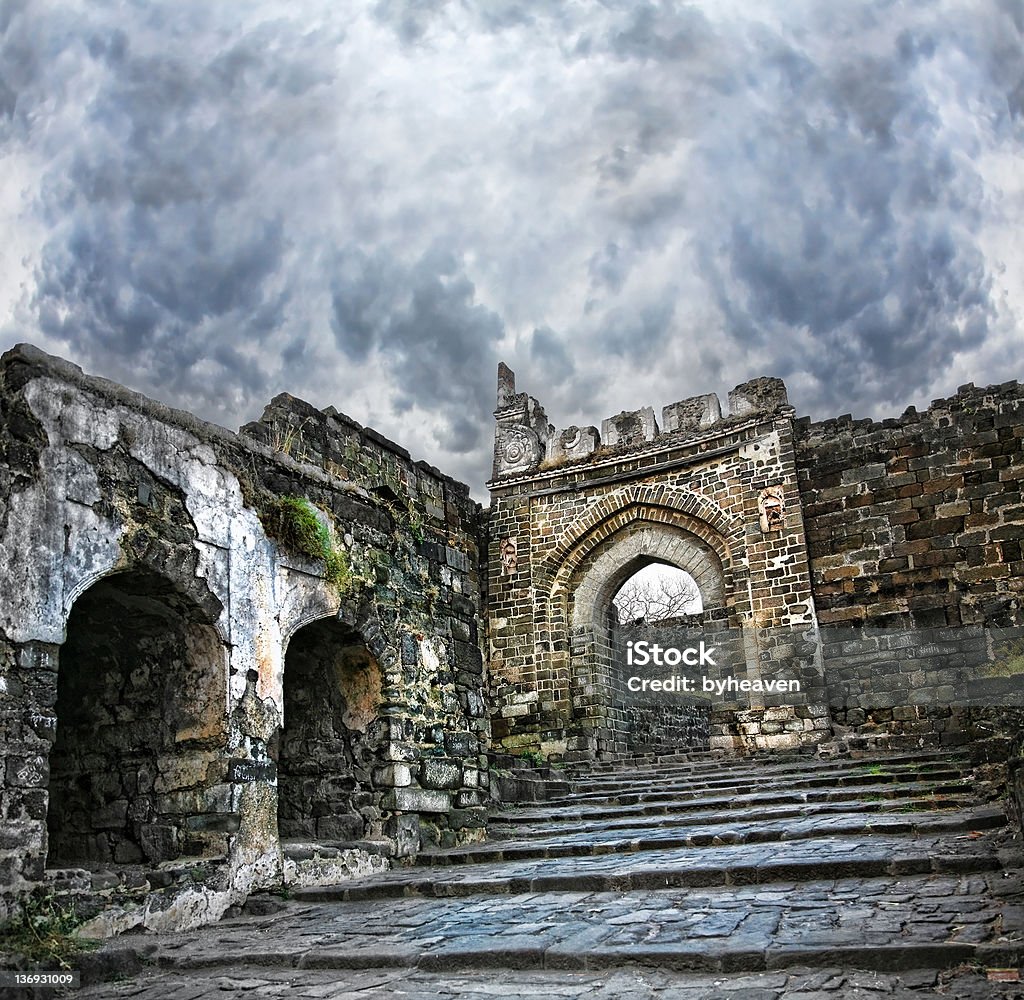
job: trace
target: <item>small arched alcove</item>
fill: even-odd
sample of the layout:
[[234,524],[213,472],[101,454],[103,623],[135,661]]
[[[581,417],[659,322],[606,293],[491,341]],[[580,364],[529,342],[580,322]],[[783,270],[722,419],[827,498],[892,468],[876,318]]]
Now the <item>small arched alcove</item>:
[[379,838],[382,833],[373,770],[382,764],[381,749],[387,738],[387,721],[380,718],[383,677],[377,659],[356,630],[333,617],[314,621],[298,629],[288,643],[284,667],[284,721],[278,754],[278,826],[281,839],[327,843]]
[[217,794],[223,787],[223,750],[226,738],[227,649],[205,611],[164,577],[147,569],[106,576],[81,594],[72,607],[59,657],[56,738],[51,750],[47,821],[49,866],[154,863],[183,856],[217,856],[226,853],[228,836],[238,825],[230,810],[230,797]]

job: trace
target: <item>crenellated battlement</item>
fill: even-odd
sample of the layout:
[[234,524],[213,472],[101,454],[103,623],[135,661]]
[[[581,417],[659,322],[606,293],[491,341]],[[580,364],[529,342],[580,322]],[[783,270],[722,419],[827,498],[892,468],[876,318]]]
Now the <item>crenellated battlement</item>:
[[618,413],[603,420],[600,427],[573,425],[558,431],[549,421],[537,398],[516,391],[515,374],[503,361],[498,368],[498,381],[493,479],[526,475],[543,467],[582,460],[598,452],[625,452],[646,447],[662,438],[682,439],[710,436],[730,425],[758,416],[778,413],[793,414],[784,382],[779,378],[762,376],[736,386],[728,395],[727,409],[724,413],[717,394],[711,393],[686,398],[662,407],[660,425],[651,406]]

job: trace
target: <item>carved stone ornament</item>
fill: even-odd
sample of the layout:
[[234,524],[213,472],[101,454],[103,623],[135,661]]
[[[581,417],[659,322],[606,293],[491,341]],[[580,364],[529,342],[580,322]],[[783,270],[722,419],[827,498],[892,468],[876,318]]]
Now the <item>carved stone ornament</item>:
[[532,431],[524,427],[511,427],[500,431],[499,456],[500,473],[529,470],[539,463],[541,456],[540,442]]
[[507,537],[500,542],[499,551],[503,575],[511,575],[516,571],[518,560],[518,545],[516,537]]
[[784,490],[782,486],[771,486],[761,491],[758,500],[761,531],[766,534],[775,531],[782,531],[785,511],[784,496]]

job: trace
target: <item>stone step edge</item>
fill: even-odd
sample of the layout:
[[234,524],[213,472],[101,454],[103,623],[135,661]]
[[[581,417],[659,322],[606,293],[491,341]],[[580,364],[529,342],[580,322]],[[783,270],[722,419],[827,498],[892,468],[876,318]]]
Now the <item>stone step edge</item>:
[[640,836],[675,827],[681,829],[703,826],[724,826],[798,819],[877,820],[885,816],[898,820],[929,815],[934,817],[999,812],[1006,818],[1005,810],[999,805],[981,804],[973,799],[905,799],[898,802],[848,800],[844,802],[806,803],[787,803],[773,809],[764,804],[752,809],[697,810],[675,813],[637,814],[629,812],[614,818],[606,818],[597,829],[585,818],[575,820],[555,819],[547,820],[537,819],[535,823],[506,824],[496,820],[487,824],[487,840],[466,847],[434,848],[420,852],[419,857],[483,851],[503,843],[528,840],[562,838],[579,834],[621,836],[623,831],[636,831]]
[[[781,802],[840,802],[858,798],[865,794],[876,794],[897,802],[914,797],[914,792],[922,790],[912,783],[869,786],[836,786],[832,788],[793,788],[762,791],[736,791],[733,796],[727,797],[716,794],[718,790],[701,797],[701,790],[691,796],[668,793],[652,793],[647,797],[631,802],[616,802],[612,800],[562,803],[550,802],[550,808],[543,810],[554,821],[553,812],[564,810],[564,817],[571,820],[580,819],[597,820],[614,818],[626,810],[646,811],[650,813],[684,811],[695,804],[743,799],[743,805],[757,805],[762,800]],[[955,782],[939,783],[933,785],[928,794],[939,795],[959,794],[972,791],[978,786]],[[516,816],[538,812],[533,802],[518,807],[520,812],[492,811],[494,817],[503,816],[513,823],[517,822]],[[808,794],[821,797],[816,800],[807,798]]]
[[943,747],[878,749],[867,748],[848,754],[820,756],[816,754],[766,751],[748,754],[706,750],[677,754],[624,756],[617,759],[592,762],[568,763],[562,765],[563,772],[575,778],[584,778],[613,773],[619,770],[657,769],[672,765],[695,767],[728,766],[735,763],[793,764],[824,767],[879,760],[973,759],[971,753],[962,746]]
[[724,772],[698,778],[673,772],[658,772],[654,775],[625,775],[613,781],[580,784],[578,790],[570,791],[566,798],[577,798],[583,796],[604,796],[646,788],[654,784],[676,787],[701,787],[720,784],[759,783],[769,781],[775,784],[799,784],[811,779],[822,781],[843,781],[868,779],[868,783],[881,784],[897,781],[933,781],[936,775],[957,775],[968,780],[975,772],[970,766],[937,765],[933,767],[917,768],[894,768],[876,773],[869,770],[854,770],[825,773],[816,770],[803,772],[762,771]]
[[[745,835],[723,830],[727,840],[722,835],[709,833],[677,836],[623,838],[609,837],[590,844],[547,846],[519,845],[496,841],[485,849],[421,852],[417,859],[418,864],[431,868],[462,867],[479,864],[640,853],[654,851],[774,843],[829,837],[854,837],[864,835],[921,835],[995,829],[1006,826],[1007,816],[1000,810],[983,810],[971,816],[958,819],[935,819],[920,823],[892,819],[888,822],[870,821],[837,824],[824,829],[792,830],[785,826],[759,825]],[[708,826],[728,826],[727,822]]]
[[[474,880],[446,881],[442,878],[409,878],[351,887],[344,884],[297,889],[293,894],[293,899],[304,902],[338,902],[390,898],[450,898],[485,894],[508,895],[542,892],[619,892],[673,888],[703,888],[719,886],[764,885],[776,882],[807,882],[831,879],[890,877],[934,874],[971,874],[1002,869],[1000,860],[991,853],[980,854],[908,856],[894,859],[860,859],[855,857],[750,865],[649,869],[618,874],[580,874],[529,876],[502,875]],[[458,866],[455,871],[465,873],[468,866]]]
[[[660,807],[654,812],[645,807],[625,806],[588,813],[556,815],[534,811],[513,816],[500,812],[489,813],[487,821],[488,836],[492,830],[505,829],[513,831],[518,827],[524,827],[534,834],[545,828],[553,835],[570,832],[570,827],[591,826],[593,820],[600,819],[602,828],[609,829],[628,827],[649,819],[651,827],[677,822],[683,825],[692,825],[691,820],[702,815],[712,819],[721,815],[723,822],[734,821],[735,812],[743,811],[751,820],[783,815],[830,815],[848,812],[852,814],[884,811],[901,812],[912,811],[923,812],[959,809],[964,812],[981,806],[976,796],[968,794],[946,793],[941,795],[907,796],[894,796],[878,799],[862,798],[854,795],[806,800],[788,796],[782,800],[768,796],[762,797],[767,801],[713,800],[694,800],[677,803],[677,808]],[[917,805],[933,807],[917,809]]]
[[[793,968],[841,968],[845,971],[896,972],[924,969],[943,970],[967,963],[989,968],[1015,968],[1024,964],[1024,944],[927,943],[777,946],[764,948],[716,947],[707,939],[679,944],[581,947],[572,940],[556,945],[539,945],[534,936],[514,934],[494,939],[494,947],[460,946],[421,951],[410,944],[376,948],[313,947],[303,951],[287,950],[247,953],[243,962],[224,956],[156,955],[156,964],[163,969],[179,971],[224,968],[235,970],[241,965],[252,968],[280,967],[307,970],[405,968],[432,971],[486,969],[584,971],[637,966],[695,972],[733,973],[775,971]],[[154,959],[151,950],[144,960],[151,963]]]
[[624,768],[571,776],[560,772],[569,782],[590,786],[621,780],[625,776],[677,775],[682,777],[733,772],[760,774],[771,772],[796,774],[809,773],[828,773],[838,771],[861,771],[875,765],[888,768],[911,769],[953,767],[972,769],[976,764],[966,755],[937,754],[926,757],[913,755],[897,756],[881,756],[859,759],[840,758],[823,760],[781,760],[754,758],[740,758],[736,760],[696,767],[681,763],[631,768]]
[[765,776],[759,779],[755,774],[741,780],[727,779],[689,784],[685,783],[674,783],[653,790],[649,787],[602,791],[583,792],[546,800],[544,805],[554,808],[565,806],[593,804],[648,795],[673,796],[686,792],[742,792],[767,794],[772,791],[805,790],[820,788],[862,788],[897,787],[909,784],[962,782],[965,786],[970,785],[970,774],[955,770],[945,770],[926,775],[810,775],[796,779],[779,780],[776,776]]

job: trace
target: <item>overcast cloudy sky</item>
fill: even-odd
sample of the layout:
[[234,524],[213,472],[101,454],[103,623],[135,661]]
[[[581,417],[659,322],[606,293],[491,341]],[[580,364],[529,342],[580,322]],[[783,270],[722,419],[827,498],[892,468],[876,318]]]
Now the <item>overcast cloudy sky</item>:
[[799,413],[892,416],[970,381],[982,384],[1024,375],[1024,0],[703,0],[693,3],[634,0],[245,0],[147,2],[0,0],[0,349],[25,339],[98,373],[233,428],[255,416],[282,389],[370,424],[476,488],[489,473],[496,363],[505,359],[558,426],[594,423],[620,410],[728,388],[759,373],[782,376]]

